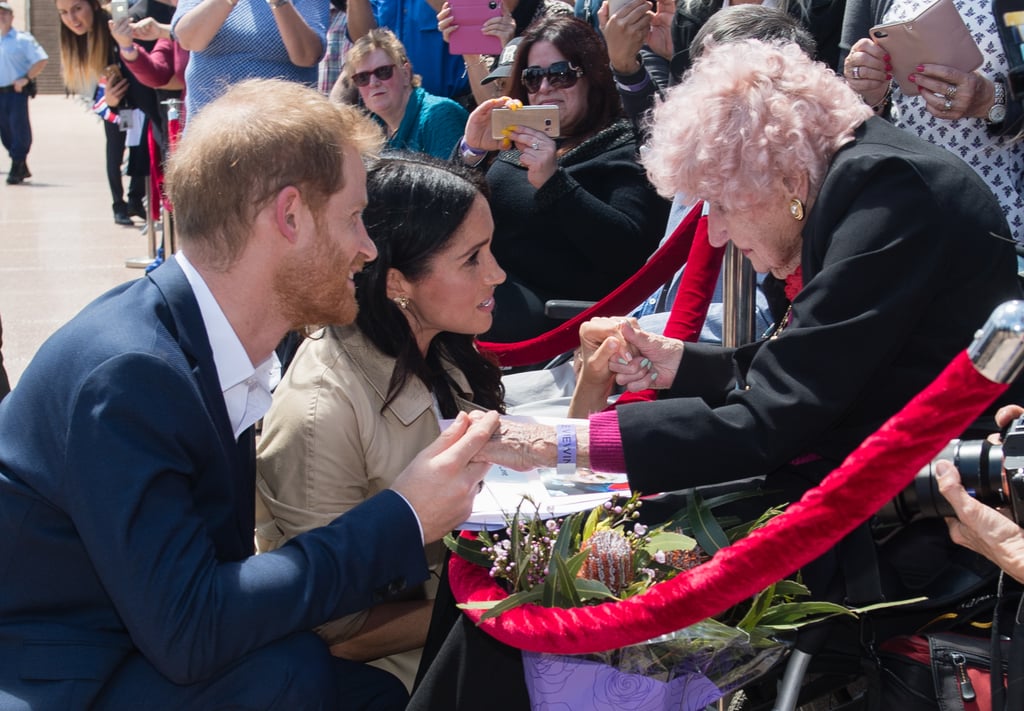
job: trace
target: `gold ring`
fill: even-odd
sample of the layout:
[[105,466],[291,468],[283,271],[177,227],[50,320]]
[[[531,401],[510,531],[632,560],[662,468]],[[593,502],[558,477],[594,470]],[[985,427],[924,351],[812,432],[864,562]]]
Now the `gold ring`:
[[952,101],[948,98],[946,98],[943,105],[942,112],[946,112],[950,110],[952,106]]
[[945,92],[945,97],[950,100],[954,99],[958,89],[957,85],[953,84],[949,84]]

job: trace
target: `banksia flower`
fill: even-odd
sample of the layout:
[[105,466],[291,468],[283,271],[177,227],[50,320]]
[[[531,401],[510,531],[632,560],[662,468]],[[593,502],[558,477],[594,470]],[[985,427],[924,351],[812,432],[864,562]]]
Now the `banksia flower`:
[[582,550],[588,550],[589,553],[580,570],[578,577],[601,581],[614,595],[618,595],[634,580],[633,561],[633,553],[627,538],[618,530],[602,530],[591,536],[582,546]]

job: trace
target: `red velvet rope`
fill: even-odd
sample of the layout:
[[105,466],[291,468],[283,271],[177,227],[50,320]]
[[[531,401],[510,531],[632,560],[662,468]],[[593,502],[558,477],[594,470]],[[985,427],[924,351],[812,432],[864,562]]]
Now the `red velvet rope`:
[[[577,347],[579,340],[579,328],[582,323],[592,318],[603,316],[620,316],[632,310],[666,281],[684,264],[693,244],[698,222],[701,216],[703,203],[698,203],[687,214],[672,234],[640,269],[607,296],[584,311],[553,329],[532,339],[513,343],[478,342],[480,349],[494,354],[503,367],[514,367],[536,364],[553,358]],[[700,314],[707,312],[706,305]]]
[[[970,425],[1007,386],[990,382],[978,373],[964,352],[958,355],[936,379],[847,458],[844,463],[781,515],[745,538],[719,552],[711,561],[650,589],[647,593],[619,602],[564,610],[525,604],[479,625],[500,642],[529,651],[571,654],[599,652],[637,643],[684,627],[732,607],[820,556],[897,494],[941,448]],[[452,555],[449,570],[450,586],[458,602],[493,600],[507,596],[483,568]],[[469,610],[464,613],[478,623],[483,611]]]

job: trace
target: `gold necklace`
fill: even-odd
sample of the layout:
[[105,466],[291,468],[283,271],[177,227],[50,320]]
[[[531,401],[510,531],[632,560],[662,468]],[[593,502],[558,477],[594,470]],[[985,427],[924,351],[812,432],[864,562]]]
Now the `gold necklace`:
[[790,303],[782,318],[769,338],[774,339],[779,337],[787,327],[790,321],[791,313],[793,307],[791,302]]

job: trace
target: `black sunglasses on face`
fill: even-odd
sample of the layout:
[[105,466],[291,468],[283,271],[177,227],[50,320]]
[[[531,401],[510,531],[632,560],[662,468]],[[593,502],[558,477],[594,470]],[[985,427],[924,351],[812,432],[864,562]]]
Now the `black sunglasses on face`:
[[582,69],[575,66],[569,61],[560,61],[552,64],[546,68],[532,66],[523,70],[521,77],[522,82],[528,93],[534,94],[540,90],[543,80],[546,76],[550,87],[554,89],[565,89],[573,87],[584,73]]
[[370,81],[371,75],[376,77],[379,81],[386,81],[392,78],[395,68],[394,64],[381,66],[369,71],[361,72],[352,75],[352,81],[358,87],[364,87],[368,85]]

